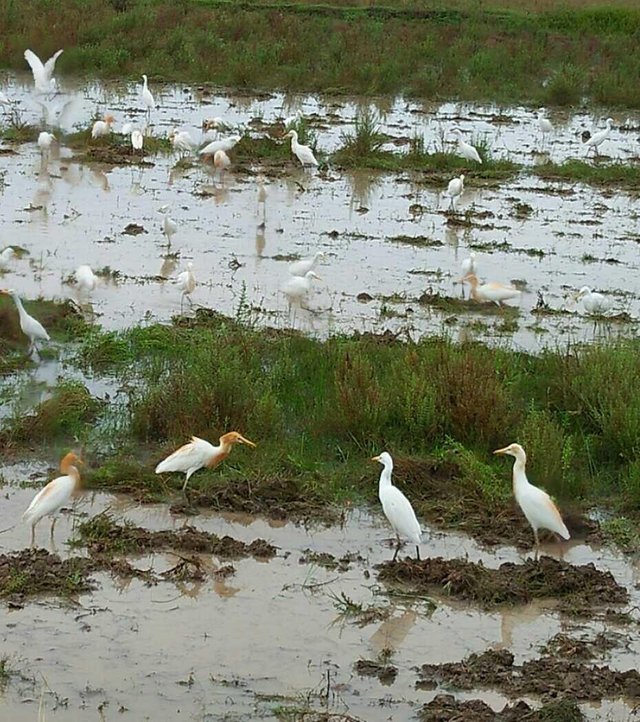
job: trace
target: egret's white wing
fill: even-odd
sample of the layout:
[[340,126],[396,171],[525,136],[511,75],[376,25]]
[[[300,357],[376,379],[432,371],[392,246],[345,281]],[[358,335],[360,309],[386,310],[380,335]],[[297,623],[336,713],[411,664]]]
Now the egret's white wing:
[[186,473],[189,469],[203,467],[215,452],[215,448],[208,442],[197,437],[192,437],[192,441],[179,448],[168,457],[157,465],[154,473],[159,473],[177,471]]
[[53,76],[56,61],[59,56],[63,53],[63,49],[60,49],[52,56],[47,60],[44,66],[44,71],[46,75],[47,80],[50,81]]
[[41,491],[36,494],[31,503],[23,515],[23,519],[28,522],[32,522],[57,511],[67,503],[73,491],[76,482],[69,476],[63,476],[55,479],[48,483]]
[[565,539],[569,539],[570,535],[555,504],[547,493],[543,490],[533,485],[529,485],[523,492],[519,501],[523,512],[532,526],[547,529],[560,535]]
[[46,72],[45,68],[37,55],[29,49],[24,51],[24,57],[31,68],[33,75],[35,84],[37,88],[44,87],[47,81]]
[[397,487],[393,486],[385,489],[381,499],[383,510],[389,521],[397,532],[417,544],[421,542],[421,528],[411,504],[404,494]]

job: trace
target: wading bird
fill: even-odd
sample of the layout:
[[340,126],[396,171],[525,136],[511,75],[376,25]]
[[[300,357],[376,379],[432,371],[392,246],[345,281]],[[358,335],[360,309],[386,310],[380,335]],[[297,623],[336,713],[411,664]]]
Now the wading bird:
[[55,524],[59,513],[64,506],[68,503],[80,484],[80,475],[77,465],[83,463],[80,458],[71,452],[64,457],[60,464],[60,471],[64,474],[50,482],[36,495],[23,515],[23,520],[31,526],[31,545],[35,545],[35,527],[42,518],[46,516],[52,517],[50,536],[53,542]]
[[168,137],[172,144],[173,148],[181,154],[190,154],[196,146],[196,142],[187,131],[179,131],[175,129],[169,132]]
[[213,160],[214,167],[220,171],[221,173],[230,167],[231,161],[229,157],[225,151],[220,149],[215,152]]
[[79,292],[86,292],[88,296],[98,285],[99,279],[93,272],[89,265],[80,265],[75,271],[75,275],[76,285]]
[[24,51],[24,56],[32,71],[36,90],[42,93],[47,93],[56,92],[57,88],[57,83],[53,75],[57,58],[63,53],[62,49],[59,50],[43,64],[38,56],[32,50],[28,49]]
[[590,136],[584,143],[587,147],[587,154],[592,147],[596,156],[599,152],[599,147],[606,139],[609,135],[612,128],[613,120],[612,118],[607,118],[606,123],[606,128]]
[[0,270],[6,270],[9,266],[10,263],[16,256],[15,250],[10,246],[9,246],[0,252]]
[[234,146],[241,140],[241,136],[235,135],[210,142],[199,151],[199,155],[206,156],[215,156],[216,152],[220,150],[224,151],[226,153],[233,149]]
[[450,199],[450,208],[453,212],[455,209],[455,199],[459,197],[462,193],[464,189],[464,174],[461,174],[460,176],[451,180],[448,185],[447,189],[446,194]]
[[461,268],[461,281],[463,281],[467,276],[472,275],[476,275],[477,271],[477,267],[476,256],[475,252],[470,252],[469,256],[462,261]]
[[143,74],[142,76],[143,80],[141,91],[141,99],[144,106],[146,110],[147,116],[150,117],[151,111],[156,109],[154,97],[148,88],[148,84],[147,75]]
[[591,291],[589,287],[583,286],[577,294],[576,300],[580,301],[581,300],[586,311],[591,314],[603,314],[609,311],[612,306],[612,300],[600,293]]
[[471,296],[475,301],[482,302],[493,302],[499,305],[503,305],[505,301],[521,297],[521,291],[512,286],[505,285],[495,282],[489,282],[480,284],[476,274],[468,274],[461,280],[470,284],[471,288]]
[[302,303],[308,294],[311,288],[311,283],[312,279],[321,280],[319,276],[313,271],[309,271],[303,276],[294,276],[283,284],[282,290],[288,298],[290,306],[294,301],[302,307]]
[[545,108],[540,108],[537,113],[537,118],[538,126],[542,135],[543,143],[547,134],[553,133],[554,127],[552,123],[545,116]]
[[296,261],[290,264],[289,269],[289,273],[294,276],[305,276],[308,272],[313,270],[320,261],[324,261],[325,255],[323,251],[318,251],[312,257]]
[[22,302],[15,290],[0,290],[0,294],[11,296],[17,308],[19,316],[21,330],[29,339],[30,343],[29,350],[30,353],[37,352],[37,341],[49,341],[50,337],[40,322],[28,314],[24,308]]
[[143,146],[144,142],[144,137],[142,133],[139,129],[135,128],[131,130],[130,138],[133,151],[142,151]]
[[178,223],[169,216],[169,205],[163,205],[157,211],[163,214],[163,233],[167,239],[167,244],[170,245],[172,240],[173,235],[177,232],[178,228]]
[[98,120],[94,123],[92,128],[91,135],[92,139],[94,139],[108,135],[111,131],[111,127],[115,121],[114,116],[109,114],[105,114],[102,120]]
[[57,138],[51,133],[45,131],[41,131],[38,137],[37,144],[41,151],[42,156],[48,155],[52,144]]
[[389,453],[385,452],[371,459],[380,463],[384,466],[379,481],[379,498],[385,515],[392,527],[397,537],[397,545],[393,558],[394,562],[402,544],[401,537],[405,537],[416,546],[417,559],[420,560],[419,546],[422,540],[422,531],[412,506],[408,499],[397,487],[393,486],[391,479],[393,467],[393,460]]
[[291,149],[293,153],[299,160],[303,167],[308,166],[318,167],[318,163],[311,148],[309,146],[303,145],[298,142],[298,134],[296,130],[291,130],[283,137],[287,138],[291,138]]
[[518,444],[514,443],[506,447],[492,452],[499,455],[509,455],[515,458],[513,469],[513,491],[517,502],[533,530],[537,555],[539,547],[539,540],[538,531],[543,528],[555,533],[567,541],[571,537],[556,506],[550,496],[543,490],[531,484],[528,480],[526,474],[526,454],[523,448]]
[[178,275],[176,280],[178,289],[182,292],[181,299],[181,313],[183,306],[184,299],[186,296],[189,301],[190,305],[193,305],[190,295],[194,290],[196,286],[196,279],[192,269],[193,269],[193,264],[188,261],[186,270],[182,272]]
[[263,212],[262,216],[264,224],[266,217],[266,206],[267,192],[265,186],[265,176],[259,173],[256,177],[256,181],[258,189],[257,198],[257,214],[259,214],[260,206],[262,204]]
[[452,133],[457,136],[458,148],[458,154],[467,160],[476,162],[481,164],[482,160],[476,148],[472,145],[464,141],[462,131],[456,127],[452,132]]
[[234,444],[245,444],[256,448],[255,443],[245,438],[238,432],[233,431],[225,434],[220,437],[218,446],[214,446],[205,440],[194,436],[191,441],[178,449],[168,457],[157,465],[155,473],[175,472],[186,473],[186,478],[181,491],[185,491],[190,477],[201,468],[214,468],[228,456]]

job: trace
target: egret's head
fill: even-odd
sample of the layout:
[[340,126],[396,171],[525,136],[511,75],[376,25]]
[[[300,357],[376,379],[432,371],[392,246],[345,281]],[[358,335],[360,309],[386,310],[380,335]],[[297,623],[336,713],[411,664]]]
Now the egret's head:
[[0,289],[0,295],[12,296],[16,295],[16,291],[12,289]]
[[143,74],[142,77],[145,82],[147,82],[147,75],[145,74]]
[[169,211],[169,205],[167,204],[165,204],[158,208],[158,212],[161,213],[165,214],[166,213]]
[[462,133],[461,129],[456,127],[457,128],[453,128],[451,132],[452,132],[453,135],[462,136]]
[[610,126],[613,124],[613,119],[610,117],[606,119],[606,123],[609,127]]
[[459,176],[459,180],[463,183],[465,178],[465,176],[466,175],[462,174]]
[[113,115],[109,114],[105,114],[103,117],[104,122],[108,125],[112,125],[115,121],[115,117]]
[[462,282],[464,282],[468,283],[473,287],[477,286],[479,282],[477,277],[474,273],[470,273],[468,274],[462,278]]
[[589,287],[585,286],[579,290],[579,291],[576,297],[577,300],[581,300],[583,297],[591,294],[591,291]]
[[315,253],[315,258],[317,261],[321,261],[325,260],[325,254],[323,251],[319,251]]
[[305,274],[306,278],[310,279],[323,280],[313,271],[309,271]]
[[385,466],[392,465],[392,458],[388,452],[383,452],[379,455],[371,458],[372,461],[377,461]]
[[60,470],[65,474],[72,466],[76,467],[79,465],[84,465],[82,459],[73,452],[68,452],[62,459],[60,463]]
[[235,444],[244,444],[254,448],[256,447],[256,444],[242,436],[239,432],[233,431],[225,434],[220,438],[220,442],[223,446]]
[[514,457],[519,460],[526,461],[526,455],[523,447],[516,443],[513,443],[508,446],[494,451],[493,453],[497,455],[509,455]]
[[284,138],[293,138],[297,140],[298,136],[297,131],[293,130],[289,130],[285,135]]

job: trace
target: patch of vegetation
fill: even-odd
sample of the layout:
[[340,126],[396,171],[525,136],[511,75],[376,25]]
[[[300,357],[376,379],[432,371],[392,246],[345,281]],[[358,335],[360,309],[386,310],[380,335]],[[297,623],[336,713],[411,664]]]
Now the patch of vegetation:
[[534,167],[533,172],[540,177],[546,180],[563,180],[581,182],[596,185],[609,185],[614,184],[619,186],[635,188],[640,184],[640,166],[623,163],[610,163],[604,164],[575,160],[568,160],[560,164],[549,162]]

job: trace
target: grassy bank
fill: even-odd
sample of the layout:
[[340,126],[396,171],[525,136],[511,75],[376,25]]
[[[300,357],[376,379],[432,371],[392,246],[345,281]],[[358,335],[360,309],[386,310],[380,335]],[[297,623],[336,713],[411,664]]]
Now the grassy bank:
[[148,73],[153,80],[207,81],[229,86],[354,93],[409,93],[420,97],[543,103],[565,105],[579,102],[583,96],[605,105],[640,106],[640,57],[635,50],[640,29],[640,10],[634,2],[582,3],[546,0],[532,7],[521,0],[503,0],[409,3],[393,0],[384,3],[322,4],[307,2],[231,2],[227,0],[110,0],[77,0],[47,2],[0,0],[0,63],[7,68],[24,69],[23,48],[31,47],[47,57],[60,47],[66,48],[58,63],[59,72],[114,77]]

